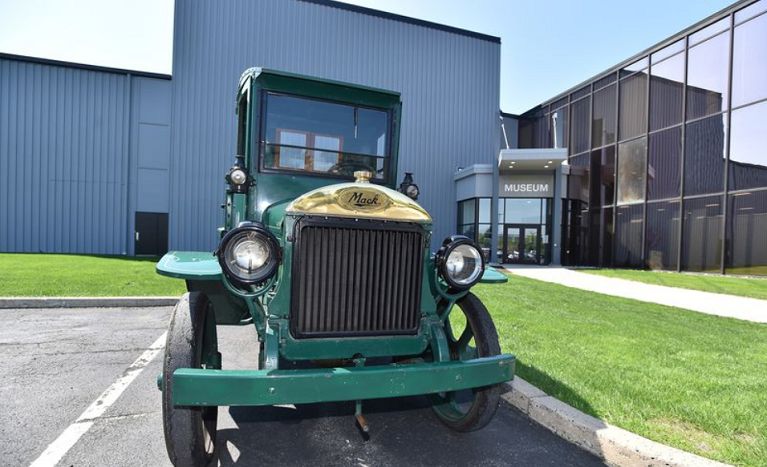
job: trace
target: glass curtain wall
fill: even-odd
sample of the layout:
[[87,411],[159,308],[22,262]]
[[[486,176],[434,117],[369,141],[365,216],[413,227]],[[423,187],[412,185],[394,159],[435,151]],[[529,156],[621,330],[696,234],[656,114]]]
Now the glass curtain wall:
[[472,198],[458,202],[457,232],[470,238],[475,241],[482,250],[486,261],[490,260],[491,237],[491,233],[493,225],[490,218],[491,214],[490,210],[491,198]]
[[538,123],[536,136],[526,147],[552,147],[566,136],[570,170],[566,199],[563,204],[563,263],[574,265],[594,265],[767,275],[767,116],[767,0],[762,0],[734,10],[689,34],[678,37],[628,65],[612,71],[548,105],[538,107],[529,113]]

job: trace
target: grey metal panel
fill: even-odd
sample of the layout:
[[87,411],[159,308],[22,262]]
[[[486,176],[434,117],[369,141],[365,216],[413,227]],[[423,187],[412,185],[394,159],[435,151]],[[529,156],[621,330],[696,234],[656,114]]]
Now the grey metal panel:
[[170,162],[170,130],[169,125],[157,125],[153,124],[139,123],[138,130],[138,145],[137,149],[138,157],[138,164],[139,168],[146,168],[168,170]]
[[487,164],[477,164],[456,173],[454,176],[456,191],[456,203],[466,199],[474,198],[489,197],[493,197],[493,184],[494,166]]
[[453,174],[457,168],[477,163],[494,163],[498,153],[500,136],[498,120],[500,65],[500,45],[488,41],[328,6],[290,0],[236,1],[223,4],[216,2],[177,2],[175,11],[171,159],[170,247],[176,249],[213,249],[216,243],[216,228],[223,218],[219,207],[224,195],[224,172],[233,160],[235,137],[234,95],[237,81],[244,68],[259,66],[400,91],[403,102],[399,173],[412,170],[423,194],[420,200],[435,218],[435,244],[454,230],[456,210]]
[[[169,178],[170,163],[171,115],[172,82],[142,77],[133,79],[132,95],[133,109],[131,120],[131,162],[136,165],[132,170],[133,176],[131,186],[132,199],[131,214],[135,211],[165,213],[169,212],[170,199]],[[134,242],[130,241],[128,251],[133,252]],[[129,217],[129,223],[133,224],[135,217],[133,213]]]
[[80,252],[117,254],[125,252],[127,182],[124,162],[126,158],[127,79],[125,75],[12,60],[0,59],[0,251],[47,252]]
[[167,213],[169,207],[168,186],[167,188],[168,174],[166,170],[149,169],[138,167],[138,180],[137,201],[135,211],[142,212],[146,212]]
[[140,92],[136,95],[139,102],[139,113],[138,118],[141,123],[168,125],[171,119],[171,101],[170,82],[164,80],[141,78],[136,78],[136,84]]

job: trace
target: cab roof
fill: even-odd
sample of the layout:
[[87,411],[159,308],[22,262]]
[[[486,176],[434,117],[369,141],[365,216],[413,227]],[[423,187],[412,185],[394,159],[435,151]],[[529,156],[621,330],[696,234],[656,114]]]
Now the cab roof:
[[390,107],[400,103],[400,93],[395,91],[309,76],[258,67],[253,67],[244,71],[240,77],[238,89],[241,90],[249,78],[254,81],[257,87],[271,91],[321,98],[329,98],[336,101],[380,107]]

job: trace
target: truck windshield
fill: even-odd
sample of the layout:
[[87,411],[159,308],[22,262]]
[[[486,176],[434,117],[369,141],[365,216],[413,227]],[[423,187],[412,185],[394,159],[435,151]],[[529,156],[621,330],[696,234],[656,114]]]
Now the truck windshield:
[[265,119],[262,140],[263,168],[290,171],[296,171],[345,177],[351,177],[356,170],[367,170],[373,173],[375,179],[386,179],[387,163],[389,155],[388,126],[388,115],[386,111],[293,96],[269,93],[266,97]]

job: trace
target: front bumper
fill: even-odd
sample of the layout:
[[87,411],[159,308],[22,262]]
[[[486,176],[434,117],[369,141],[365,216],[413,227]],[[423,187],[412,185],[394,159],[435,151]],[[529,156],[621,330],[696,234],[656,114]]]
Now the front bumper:
[[461,390],[501,383],[513,379],[516,358],[512,355],[505,354],[496,356],[463,361],[410,364],[394,364],[381,366],[295,370],[222,370],[185,368],[177,369],[173,375],[173,404],[179,406],[250,406],[311,403],[396,397]]

